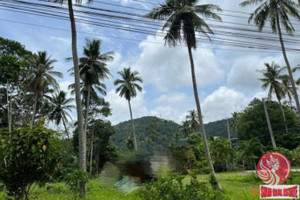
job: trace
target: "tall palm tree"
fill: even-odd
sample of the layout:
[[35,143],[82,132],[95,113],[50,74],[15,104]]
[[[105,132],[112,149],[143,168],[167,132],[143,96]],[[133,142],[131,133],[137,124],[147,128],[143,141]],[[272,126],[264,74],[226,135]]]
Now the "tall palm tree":
[[285,113],[282,106],[281,100],[284,95],[283,87],[280,81],[281,74],[280,76],[281,70],[282,68],[278,65],[273,62],[272,62],[271,66],[269,63],[265,63],[266,69],[262,70],[259,70],[263,77],[259,79],[263,84],[262,83],[262,87],[265,91],[265,89],[269,88],[268,94],[268,98],[271,99],[272,97],[272,93],[275,93],[277,99],[281,110],[284,122],[285,128],[286,133],[288,133],[288,129],[286,119]]
[[67,112],[71,112],[72,109],[76,107],[73,105],[71,105],[69,104],[75,100],[72,98],[67,98],[67,96],[66,92],[62,91],[60,91],[53,95],[52,94],[51,102],[52,106],[52,111],[50,114],[49,119],[55,121],[55,123],[57,126],[62,122],[65,129],[65,131],[69,139],[70,139],[69,132],[66,126],[67,121],[68,123],[68,118],[71,119],[71,117],[69,113]]
[[31,125],[34,125],[34,121],[37,110],[37,106],[38,100],[42,97],[49,85],[56,89],[59,87],[57,83],[57,82],[53,76],[56,76],[62,78],[63,76],[61,72],[53,71],[54,66],[52,66],[56,61],[55,59],[51,59],[51,56],[48,56],[46,51],[42,51],[44,52],[38,52],[38,54],[33,56],[33,57],[30,61],[31,66],[32,64],[32,70],[28,77],[27,78],[27,86],[28,90],[34,93],[35,97],[33,107],[33,113],[31,123]]
[[125,68],[117,73],[121,76],[121,79],[118,79],[114,81],[114,85],[117,86],[116,92],[117,94],[118,92],[121,97],[123,97],[123,95],[128,102],[130,114],[132,130],[132,133],[134,148],[137,151],[138,148],[137,143],[134,125],[133,121],[131,104],[130,102],[132,98],[136,97],[137,93],[137,90],[141,92],[143,88],[137,83],[143,83],[143,82],[142,78],[138,76],[140,74],[136,71],[131,71],[131,70],[130,66],[129,68]]
[[198,119],[197,112],[194,110],[190,110],[188,113],[187,117],[186,115],[186,119],[190,124],[190,128],[191,126],[192,131],[196,131],[198,129],[199,125],[198,121],[197,117]]
[[[83,130],[83,117],[81,101],[80,90],[80,79],[78,55],[77,46],[77,35],[75,19],[72,0],[54,0],[54,2],[58,2],[62,3],[67,2],[68,4],[69,16],[71,28],[71,32],[72,42],[71,42],[74,71],[75,94],[76,107],[77,113],[77,129],[79,137],[78,136],[79,142],[79,168],[84,171],[86,171],[86,134]],[[81,189],[81,195],[84,199],[85,197],[86,189],[85,185],[85,181],[80,183]],[[81,0],[76,0],[74,1],[79,4],[83,1]],[[92,0],[88,0],[88,3],[92,2]]]
[[155,8],[149,13],[146,16],[155,20],[167,20],[162,29],[167,31],[165,38],[166,43],[171,46],[175,46],[179,43],[183,41],[186,43],[189,55],[194,93],[198,116],[200,125],[200,129],[202,134],[205,151],[206,156],[208,165],[211,169],[214,175],[215,174],[213,165],[212,163],[208,145],[205,128],[203,122],[201,109],[199,99],[193,57],[192,53],[192,49],[196,49],[197,45],[196,38],[196,32],[200,33],[210,39],[209,35],[214,33],[206,23],[202,17],[214,19],[221,22],[221,18],[213,11],[222,11],[218,6],[211,4],[195,5],[199,0],[166,0],[165,4],[162,4]]
[[81,79],[82,79],[87,90],[86,109],[84,131],[86,134],[88,122],[89,105],[90,103],[90,96],[91,88],[94,87],[94,90],[99,91],[102,95],[106,95],[106,86],[100,82],[106,78],[111,75],[107,66],[106,62],[113,60],[113,52],[107,52],[103,54],[100,53],[101,40],[95,40],[89,41],[91,40],[86,39],[86,43],[83,52],[84,57],[81,57],[79,66]]
[[262,3],[250,16],[248,22],[254,21],[259,31],[262,31],[267,20],[269,20],[273,33],[278,33],[280,43],[283,55],[287,68],[293,90],[293,94],[296,104],[299,120],[300,118],[300,107],[298,95],[293,76],[292,71],[286,52],[283,38],[282,34],[281,25],[289,35],[292,35],[295,30],[290,20],[290,16],[300,20],[300,14],[299,7],[294,1],[290,0],[246,0],[239,5],[244,6],[254,5]]

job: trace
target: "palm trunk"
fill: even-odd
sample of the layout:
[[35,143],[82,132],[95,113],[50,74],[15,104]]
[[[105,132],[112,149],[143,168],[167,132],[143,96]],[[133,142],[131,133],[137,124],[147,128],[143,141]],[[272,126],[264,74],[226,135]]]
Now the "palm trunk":
[[66,125],[64,118],[62,118],[62,121],[67,135],[68,139],[70,139],[69,133],[67,128]]
[[7,80],[6,90],[7,94],[7,113],[8,111],[7,116],[8,124],[9,132],[11,132],[11,126],[12,128],[11,123],[11,98],[8,97],[10,97],[9,92],[9,84]]
[[[79,167],[81,170],[86,171],[86,135],[84,131],[83,130],[83,120],[82,109],[80,91],[80,83],[79,68],[78,63],[77,42],[77,38],[76,27],[73,9],[72,2],[72,0],[68,0],[69,15],[71,27],[72,41],[72,53],[74,68],[75,90],[76,101],[78,130],[79,140]],[[85,186],[86,184],[82,182],[80,185],[81,187],[81,195],[84,199],[85,197],[86,190]]]
[[257,170],[257,168],[254,156],[252,153],[253,161],[254,169]]
[[277,148],[276,145],[276,143],[274,137],[272,128],[268,113],[267,108],[265,103],[265,99],[262,99],[264,109],[267,123],[270,135],[273,148],[273,149]]
[[282,35],[281,30],[280,24],[278,16],[277,17],[277,25],[279,37],[280,42],[284,59],[286,63],[290,79],[291,85],[292,85],[293,93],[297,109],[299,119],[300,121],[300,107],[299,100],[297,92],[297,88],[296,88],[293,76],[291,67],[287,57],[285,48]]
[[91,137],[91,141],[90,156],[90,169],[89,169],[91,176],[92,174],[92,167],[93,153],[93,144],[94,138],[94,134],[92,131],[91,135],[92,133]]
[[134,142],[134,148],[136,152],[138,150],[136,137],[134,124],[133,121],[132,112],[130,100],[128,100],[128,102],[130,113],[131,122],[132,130],[132,134]]
[[[188,43],[188,48],[189,56],[191,67],[191,71],[193,86],[194,94],[197,110],[198,117],[200,124],[200,130],[201,130],[204,147],[206,157],[207,161],[208,167],[211,168],[211,171],[215,177],[215,171],[212,162],[209,150],[207,138],[205,129],[202,117],[202,115],[198,93],[197,85],[195,73],[194,64],[191,46]],[[218,189],[222,190],[221,189],[221,187],[218,181]]]
[[36,92],[35,97],[35,101],[34,102],[33,113],[31,122],[31,126],[34,126],[34,122],[36,113],[37,105],[38,98],[38,94]]
[[90,98],[90,94],[91,86],[88,86],[88,92],[87,96],[86,109],[85,117],[85,121],[84,130],[86,136],[87,133],[88,119],[89,108]]
[[230,144],[229,142],[230,148],[232,148],[231,139],[231,135],[230,131],[229,122],[227,118],[227,127],[228,137]]
[[285,128],[286,133],[288,133],[288,129],[287,125],[286,116],[281,103],[280,99],[278,97],[278,101],[280,106],[280,110],[281,110],[284,122]]

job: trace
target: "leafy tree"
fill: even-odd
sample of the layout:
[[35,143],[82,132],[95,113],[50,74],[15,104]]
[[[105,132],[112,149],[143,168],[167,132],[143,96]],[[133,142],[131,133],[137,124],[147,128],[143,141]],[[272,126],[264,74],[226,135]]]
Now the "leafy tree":
[[273,33],[278,33],[279,38],[283,55],[288,71],[289,76],[293,91],[293,95],[295,100],[299,118],[300,120],[300,107],[298,95],[293,76],[291,67],[286,53],[283,36],[282,35],[282,26],[290,36],[295,30],[290,20],[290,16],[299,20],[300,16],[299,6],[295,2],[291,0],[246,0],[239,5],[243,6],[247,6],[254,5],[262,3],[250,16],[248,22],[254,21],[255,24],[260,32],[263,29],[267,20],[269,20]]
[[32,52],[29,51],[25,49],[25,46],[16,41],[11,40],[0,37],[0,55],[10,55],[15,56],[19,58],[24,58],[32,55]]
[[71,111],[75,106],[69,104],[75,100],[72,98],[67,98],[67,96],[66,92],[62,91],[59,91],[59,92],[53,95],[51,99],[51,111],[49,119],[55,121],[55,123],[57,126],[62,122],[65,129],[66,133],[69,139],[69,132],[67,128],[66,123],[68,122],[68,118],[71,119],[73,119],[72,118],[68,112],[72,112]]
[[28,77],[26,78],[27,80],[27,87],[28,91],[32,92],[36,95],[35,96],[33,107],[33,112],[32,117],[31,124],[34,125],[35,116],[37,111],[37,104],[40,98],[42,97],[49,85],[55,88],[59,87],[57,83],[57,82],[53,76],[56,76],[62,78],[63,76],[61,72],[53,71],[54,66],[51,65],[57,61],[48,56],[46,51],[42,51],[44,52],[38,52],[38,54],[34,56],[30,62],[32,66],[32,71]]
[[132,129],[132,133],[134,148],[136,150],[138,149],[135,131],[132,114],[131,104],[130,102],[132,98],[136,97],[137,93],[136,89],[137,90],[141,92],[143,88],[137,83],[143,83],[142,79],[137,71],[132,72],[130,66],[129,68],[125,68],[117,73],[121,76],[121,79],[118,79],[114,81],[114,85],[117,86],[116,93],[119,93],[120,97],[125,97],[125,98],[128,102],[130,114]]
[[146,16],[155,20],[167,20],[162,29],[165,30],[167,29],[167,33],[164,39],[171,46],[175,46],[182,41],[186,43],[188,50],[190,61],[193,86],[195,99],[199,121],[201,131],[208,165],[214,174],[214,170],[210,155],[205,129],[203,121],[199,98],[195,73],[193,57],[192,53],[192,49],[196,49],[197,45],[196,38],[196,31],[197,31],[205,36],[209,39],[209,34],[213,34],[213,32],[208,25],[201,16],[219,21],[222,19],[213,11],[222,11],[218,6],[211,4],[196,5],[197,0],[166,0],[165,4],[162,4],[155,8],[149,13]]
[[286,133],[288,133],[288,128],[287,126],[285,113],[282,106],[281,100],[284,96],[285,92],[283,91],[283,87],[280,81],[281,76],[280,73],[282,68],[278,65],[273,62],[272,62],[271,66],[269,63],[265,63],[266,69],[258,71],[262,74],[263,77],[259,79],[263,84],[262,83],[262,88],[265,89],[269,88],[268,94],[268,98],[272,99],[272,93],[275,93],[277,99],[281,110],[284,122],[285,128]]
[[42,184],[49,180],[59,166],[60,156],[60,152],[58,148],[59,144],[58,134],[52,130],[44,128],[40,122],[37,126],[31,127],[21,127],[15,128],[10,134],[7,129],[1,129],[0,132],[0,179],[6,187],[8,192],[8,196],[12,196],[16,199],[29,199],[29,194],[34,183]]
[[[268,129],[267,124],[265,119],[265,115],[262,102],[258,99],[255,99],[251,101],[247,108],[245,110],[238,114],[238,123],[237,127],[239,139],[244,140],[248,140],[253,138],[257,138],[263,145],[270,149],[272,148],[270,137],[268,133]],[[274,135],[275,139],[279,142],[278,145],[282,147],[288,148],[286,141],[280,141],[280,137],[287,135],[284,130],[285,130],[284,125],[282,122],[282,115],[278,103],[273,101],[267,101],[269,116],[275,134]],[[283,108],[286,115],[287,124],[290,128],[291,135],[295,134],[294,130],[298,130],[297,118],[296,114],[286,106],[283,105]]]

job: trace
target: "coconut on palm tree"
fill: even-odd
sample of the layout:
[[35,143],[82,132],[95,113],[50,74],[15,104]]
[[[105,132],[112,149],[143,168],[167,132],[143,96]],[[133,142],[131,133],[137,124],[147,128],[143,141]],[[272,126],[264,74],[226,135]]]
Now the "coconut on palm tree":
[[213,11],[222,11],[218,6],[211,4],[207,4],[197,5],[198,0],[166,0],[165,4],[162,4],[155,8],[149,13],[145,16],[157,20],[166,20],[166,21],[162,29],[167,31],[166,35],[164,38],[167,44],[171,46],[176,46],[178,43],[185,42],[187,46],[190,61],[191,71],[193,86],[198,118],[199,118],[200,129],[202,134],[203,142],[208,165],[211,169],[213,174],[215,174],[214,168],[212,163],[208,145],[206,133],[202,117],[202,115],[198,93],[194,62],[193,58],[192,49],[196,49],[197,45],[196,38],[196,33],[203,35],[210,39],[209,34],[213,34],[213,32],[204,19],[210,18],[221,22],[221,18]]
[[269,20],[273,33],[278,33],[279,39],[281,46],[282,52],[288,71],[289,76],[293,91],[293,95],[295,100],[296,105],[299,119],[300,119],[300,107],[299,100],[292,72],[292,69],[288,60],[285,48],[284,41],[282,33],[282,26],[289,35],[292,35],[295,30],[289,17],[297,18],[295,19],[300,20],[300,13],[299,6],[294,1],[290,0],[246,0],[239,5],[244,6],[248,6],[253,5],[260,4],[258,8],[250,15],[248,22],[254,21],[260,32],[263,29],[267,20]]
[[125,68],[117,73],[121,76],[121,79],[118,79],[114,81],[114,85],[117,86],[116,93],[118,93],[122,97],[124,96],[128,103],[130,114],[132,130],[132,136],[134,149],[137,151],[138,148],[134,125],[133,120],[131,104],[131,102],[130,102],[132,98],[136,97],[137,93],[137,90],[141,92],[143,88],[137,83],[143,83],[142,79],[137,71],[131,71],[131,70],[130,66],[129,68]]
[[280,73],[281,73],[282,68],[278,65],[273,62],[272,62],[271,66],[269,63],[265,63],[266,69],[262,70],[259,70],[263,77],[259,79],[263,84],[262,83],[262,87],[265,91],[265,89],[269,88],[268,94],[268,98],[270,99],[272,98],[272,94],[275,93],[277,99],[280,106],[280,109],[282,113],[286,133],[288,133],[288,129],[286,120],[286,116],[282,106],[281,100],[284,96],[285,93],[284,93],[282,84],[280,79],[281,77]]
[[75,100],[72,98],[67,98],[67,96],[66,92],[62,91],[59,91],[51,97],[52,110],[50,114],[49,119],[55,121],[55,123],[57,126],[62,122],[65,129],[66,135],[67,133],[68,138],[70,138],[68,129],[67,128],[66,124],[68,121],[68,119],[72,119],[72,118],[68,112],[71,112],[74,107],[75,109],[75,105],[71,105],[69,104]]
[[54,66],[52,66],[56,61],[55,59],[51,59],[51,56],[48,56],[46,51],[42,51],[44,52],[37,52],[39,53],[33,56],[33,57],[30,61],[31,67],[32,65],[32,70],[31,72],[27,78],[27,87],[30,92],[34,93],[35,99],[34,97],[33,111],[31,123],[33,126],[37,110],[37,104],[40,99],[43,95],[48,87],[51,86],[54,88],[58,88],[58,85],[56,79],[52,76],[56,76],[62,78],[63,76],[61,72],[53,71]]

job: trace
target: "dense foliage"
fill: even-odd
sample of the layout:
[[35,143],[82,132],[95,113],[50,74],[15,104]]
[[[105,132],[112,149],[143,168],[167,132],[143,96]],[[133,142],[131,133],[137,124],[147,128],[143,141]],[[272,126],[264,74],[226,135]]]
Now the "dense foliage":
[[1,129],[0,134],[0,179],[6,187],[8,196],[13,196],[17,199],[27,199],[32,185],[35,183],[43,184],[50,180],[52,176],[58,168],[61,157],[60,156],[58,135],[55,131],[45,128],[40,124],[32,128],[30,127],[23,127],[15,128],[11,133],[6,129]]

